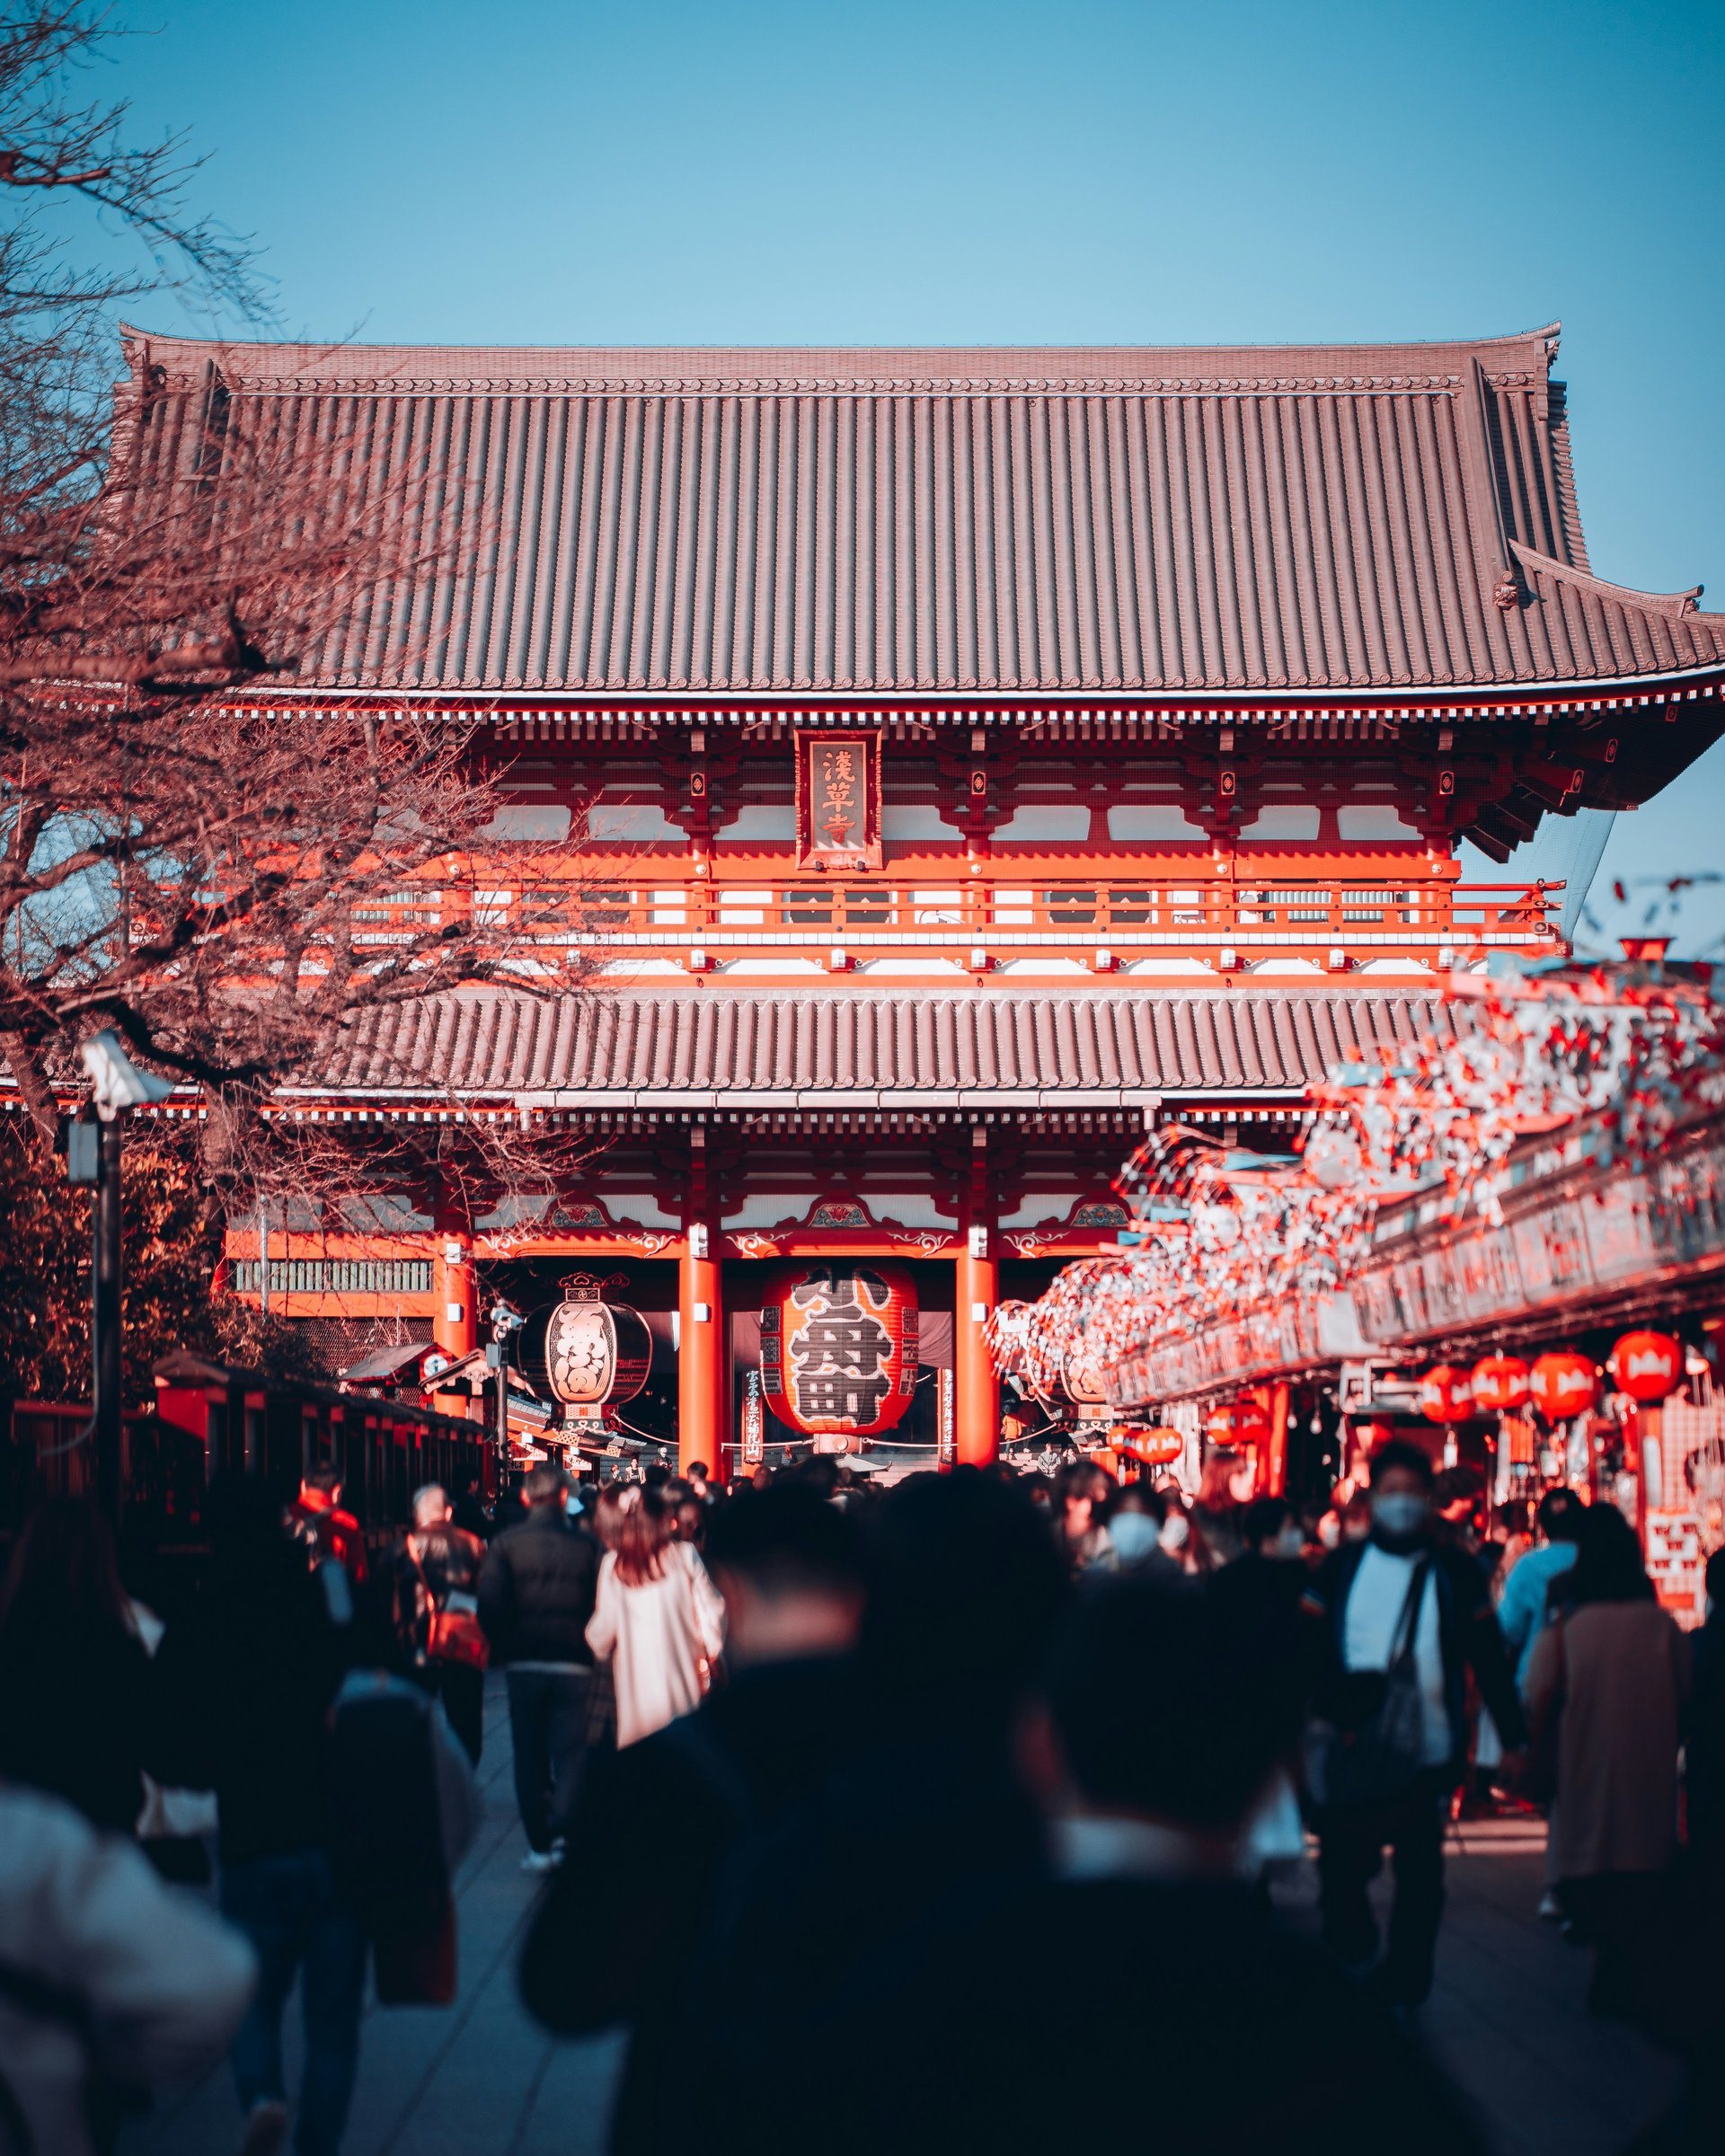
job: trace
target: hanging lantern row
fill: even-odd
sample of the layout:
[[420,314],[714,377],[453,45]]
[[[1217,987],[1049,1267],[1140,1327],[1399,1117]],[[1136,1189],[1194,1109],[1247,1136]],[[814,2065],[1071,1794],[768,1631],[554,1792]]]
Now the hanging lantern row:
[[[1530,1401],[1549,1423],[1568,1420],[1592,1409],[1598,1398],[1597,1376],[1592,1361],[1570,1351],[1543,1354],[1531,1366],[1520,1358],[1500,1353],[1487,1355],[1464,1374],[1447,1363],[1434,1366],[1420,1381],[1419,1402],[1421,1413],[1432,1421],[1446,1425],[1467,1420],[1472,1414],[1510,1412]],[[1641,1405],[1658,1404],[1679,1387],[1685,1373],[1682,1343],[1669,1334],[1643,1329],[1623,1336],[1612,1349],[1606,1365],[1615,1389]]]
[[1180,1458],[1184,1449],[1184,1440],[1181,1433],[1173,1428],[1161,1426],[1144,1427],[1117,1424],[1109,1429],[1108,1441],[1110,1446],[1146,1466],[1169,1466]]
[[[1169,1343],[1346,1285],[1369,1260],[1378,1207],[1420,1194],[1437,1226],[1471,1215],[1499,1223],[1501,1162],[1522,1138],[1597,1116],[1602,1163],[1642,1164],[1725,1065],[1725,1012],[1694,982],[1605,966],[1534,971],[1509,965],[1488,974],[1454,976],[1446,1000],[1467,1006],[1464,1022],[1445,1034],[1368,1045],[1313,1090],[1319,1113],[1296,1153],[1260,1154],[1176,1123],[1153,1131],[1128,1165],[1118,1186],[1132,1209],[1129,1249],[1067,1267],[1037,1303],[995,1312],[987,1338],[1000,1363],[1042,1399],[1054,1397],[1075,1355],[1101,1374],[1152,1342]],[[1427,1412],[1447,1426],[1474,1412],[1508,1412],[1521,1381],[1515,1356],[1488,1357],[1477,1395],[1469,1371],[1455,1371]],[[1575,1395],[1578,1383],[1546,1375],[1552,1400]],[[1530,1370],[1526,1398],[1550,1414]]]

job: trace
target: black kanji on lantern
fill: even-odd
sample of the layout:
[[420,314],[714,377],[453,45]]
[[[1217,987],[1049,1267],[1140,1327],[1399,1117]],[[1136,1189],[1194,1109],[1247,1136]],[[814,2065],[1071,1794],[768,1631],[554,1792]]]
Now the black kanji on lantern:
[[890,1388],[891,1336],[880,1317],[864,1303],[859,1292],[864,1283],[883,1305],[889,1301],[886,1283],[870,1273],[822,1269],[811,1273],[792,1291],[792,1303],[810,1312],[803,1327],[789,1342],[789,1357],[795,1374],[795,1398],[801,1413],[810,1419],[830,1419],[858,1425],[873,1423]]

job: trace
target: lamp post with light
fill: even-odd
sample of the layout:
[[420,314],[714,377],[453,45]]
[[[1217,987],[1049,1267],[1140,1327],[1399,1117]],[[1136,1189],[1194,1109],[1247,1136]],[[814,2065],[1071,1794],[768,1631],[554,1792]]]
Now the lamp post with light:
[[99,1503],[112,1516],[119,1506],[122,1420],[121,1392],[122,1181],[121,1116],[130,1109],[164,1100],[173,1090],[168,1082],[135,1067],[113,1030],[105,1029],[83,1045],[82,1058],[92,1086],[89,1104],[66,1129],[69,1181],[93,1188],[92,1321],[93,1413],[96,1489]]

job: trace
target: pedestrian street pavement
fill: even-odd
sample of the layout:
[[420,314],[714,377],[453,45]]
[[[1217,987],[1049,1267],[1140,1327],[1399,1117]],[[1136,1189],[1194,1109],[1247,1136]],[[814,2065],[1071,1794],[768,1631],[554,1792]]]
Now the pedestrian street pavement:
[[[484,1825],[459,1875],[460,1988],[448,2010],[369,2009],[364,2027],[358,2086],[343,2156],[599,2156],[621,2051],[615,2038],[567,2045],[547,2038],[528,2019],[515,1995],[514,1966],[537,1886],[518,1867],[525,1849],[512,1799],[507,1712],[501,1679],[489,1680],[483,1761]],[[1631,2031],[1584,2012],[1588,1959],[1535,1914],[1543,1884],[1543,1823],[1517,1817],[1459,1825],[1450,1838],[1447,1904],[1433,1998],[1420,2018],[1425,2038],[1484,2117],[1498,2156],[1618,2156],[1669,2101],[1676,2086],[1673,2064]],[[225,2064],[120,2134],[119,2156],[234,2156],[241,2129],[237,2105]],[[1310,1863],[1276,1890],[1291,1922],[1316,1928],[1316,1881]],[[1345,2091],[1348,2031],[1336,2031],[1338,2097]],[[288,2020],[290,2093],[298,2076],[293,2007]],[[1385,2122],[1385,2149],[1394,2145],[1393,2122]]]

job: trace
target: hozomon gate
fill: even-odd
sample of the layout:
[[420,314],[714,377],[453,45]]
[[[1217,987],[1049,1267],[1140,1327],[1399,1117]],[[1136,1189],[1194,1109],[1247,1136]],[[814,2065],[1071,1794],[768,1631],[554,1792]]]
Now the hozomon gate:
[[[485,989],[373,1018],[280,1108],[352,1126],[426,1125],[428,1176],[414,1190],[382,1191],[370,1222],[288,1220],[270,1238],[273,1307],[324,1326],[335,1362],[381,1317],[465,1353],[493,1288],[545,1300],[566,1272],[609,1283],[656,1327],[685,1461],[733,1445],[768,1271],[788,1261],[894,1260],[916,1281],[922,1374],[950,1370],[957,1457],[993,1454],[1000,1402],[981,1328],[997,1298],[1039,1292],[1059,1262],[1115,1245],[1117,1167],[1158,1116],[1251,1129],[1297,1120],[1308,1082],[1357,1043],[1436,1021],[1435,976],[1491,952],[1560,950],[1559,891],[1458,879],[1464,835],[1500,861],[1548,815],[1640,805],[1721,732],[1725,616],[1602,582],[1588,567],[1573,488],[1555,329],[1478,342],[1253,349],[533,350],[232,346],[132,337],[139,455],[170,460],[191,430],[274,400],[276,423],[389,438],[466,489],[494,536],[481,573],[431,576],[396,631],[337,639],[267,706],[414,707],[482,721],[477,755],[503,773],[518,822],[498,831],[495,905],[511,911],[510,835],[571,835],[564,915],[535,893],[535,934],[595,947],[606,970],[598,994],[559,1003]],[[597,1150],[564,1186],[461,1207],[435,1176],[436,1135],[487,1115],[593,1136]],[[258,1235],[236,1224],[228,1246],[238,1285],[259,1287]],[[911,1434],[933,1439],[924,1382]]]

